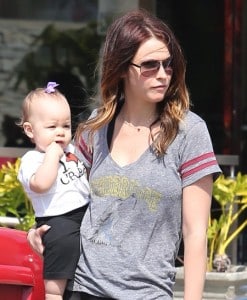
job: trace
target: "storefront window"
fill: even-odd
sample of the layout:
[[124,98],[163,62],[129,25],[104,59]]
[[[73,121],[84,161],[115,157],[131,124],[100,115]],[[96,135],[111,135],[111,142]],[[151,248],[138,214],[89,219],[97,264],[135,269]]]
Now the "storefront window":
[[83,22],[91,20],[95,20],[97,16],[97,0],[69,0],[71,1],[63,0],[44,0],[40,1],[26,0],[10,0],[0,0],[0,18],[9,19],[22,19],[29,20],[44,20],[78,22]]

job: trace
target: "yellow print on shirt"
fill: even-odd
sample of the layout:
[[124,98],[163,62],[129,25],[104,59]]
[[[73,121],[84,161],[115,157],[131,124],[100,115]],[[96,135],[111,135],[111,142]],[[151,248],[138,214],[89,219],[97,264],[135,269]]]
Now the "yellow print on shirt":
[[157,207],[160,200],[161,200],[162,194],[158,192],[151,188],[147,187],[141,186],[137,180],[131,180],[127,177],[114,175],[112,176],[105,176],[98,179],[94,180],[89,184],[91,184],[92,192],[96,194],[97,196],[102,197],[107,197],[107,196],[120,198],[121,199],[126,199],[130,197],[134,197],[138,200],[146,202],[150,211],[157,211]]

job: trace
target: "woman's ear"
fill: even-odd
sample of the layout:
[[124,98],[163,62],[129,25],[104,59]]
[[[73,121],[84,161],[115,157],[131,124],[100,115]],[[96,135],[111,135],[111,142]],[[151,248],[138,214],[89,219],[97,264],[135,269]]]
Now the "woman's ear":
[[31,139],[33,138],[33,131],[32,126],[30,122],[24,122],[23,125],[23,129],[26,135]]

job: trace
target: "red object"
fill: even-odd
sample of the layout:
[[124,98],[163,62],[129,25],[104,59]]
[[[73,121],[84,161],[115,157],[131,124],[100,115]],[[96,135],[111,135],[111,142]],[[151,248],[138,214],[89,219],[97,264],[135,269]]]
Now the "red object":
[[45,300],[45,295],[42,275],[42,265],[43,267],[42,259],[35,253],[32,250],[28,244],[26,238],[26,232],[19,230],[0,227],[0,299],[7,300]]
[[6,162],[15,163],[16,159],[17,158],[9,157],[0,157],[0,168],[2,165],[6,165],[8,163]]

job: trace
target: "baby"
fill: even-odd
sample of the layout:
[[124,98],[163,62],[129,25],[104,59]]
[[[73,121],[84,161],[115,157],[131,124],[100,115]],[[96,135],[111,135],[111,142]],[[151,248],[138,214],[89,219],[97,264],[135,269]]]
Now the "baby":
[[47,224],[51,227],[44,236],[43,241],[45,247],[44,254],[44,282],[45,286],[46,300],[61,300],[66,286],[67,280],[73,278],[75,269],[80,255],[80,228],[81,222],[89,202],[89,187],[86,170],[84,166],[74,154],[74,148],[71,142],[71,114],[69,105],[65,97],[56,89],[57,83],[53,82],[49,82],[46,88],[38,88],[30,92],[25,98],[23,103],[21,120],[19,124],[23,129],[25,133],[35,145],[34,149],[28,152],[22,157],[18,177],[31,201],[34,209],[37,227]]

